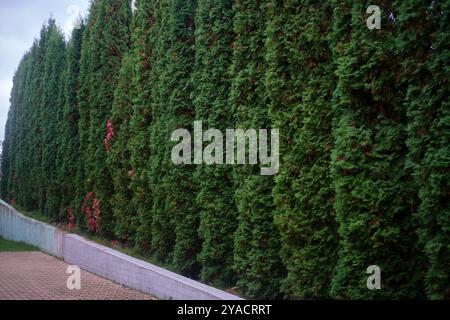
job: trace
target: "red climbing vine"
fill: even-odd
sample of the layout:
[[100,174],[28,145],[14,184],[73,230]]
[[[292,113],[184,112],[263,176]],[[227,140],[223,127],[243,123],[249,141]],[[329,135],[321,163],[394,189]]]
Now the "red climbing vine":
[[67,210],[68,222],[68,231],[71,232],[71,230],[75,227],[76,223],[76,219],[74,213],[73,208],[69,207]]
[[111,146],[111,142],[116,136],[113,125],[111,119],[108,118],[107,124],[106,127],[106,137],[104,140],[104,147],[108,152]]
[[83,202],[82,209],[83,214],[87,216],[88,222],[88,226],[89,230],[95,233],[100,234],[100,217],[101,211],[100,202],[95,196],[95,192],[89,192],[86,196]]

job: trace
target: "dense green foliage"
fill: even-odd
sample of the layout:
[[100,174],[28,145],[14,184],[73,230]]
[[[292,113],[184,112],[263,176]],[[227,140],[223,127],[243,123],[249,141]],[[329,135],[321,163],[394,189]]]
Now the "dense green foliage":
[[270,115],[276,128],[283,128],[281,132],[282,137],[281,148],[282,159],[274,190],[275,201],[277,208],[277,224],[280,228],[282,247],[281,254],[289,274],[283,282],[283,291],[293,298],[328,297],[330,283],[337,256],[336,225],[333,207],[334,197],[329,165],[333,140],[331,132],[331,98],[335,83],[334,76],[334,66],[331,60],[331,51],[328,45],[328,36],[332,28],[331,21],[332,10],[330,4],[310,0],[296,3],[289,1],[271,1],[270,22],[268,33],[268,53],[269,71],[267,75],[267,88],[271,102]]
[[111,116],[108,123],[109,137],[111,139],[108,143],[108,153],[107,158],[114,188],[114,192],[110,200],[114,221],[114,233],[117,238],[124,242],[130,241],[133,242],[133,237],[136,233],[138,224],[136,220],[137,216],[131,202],[132,198],[132,193],[130,188],[131,180],[133,175],[130,160],[130,151],[128,146],[128,142],[130,138],[130,123],[132,111],[132,98],[133,88],[132,84],[133,66],[133,61],[128,54],[123,59],[118,81],[114,97],[114,101]]
[[450,193],[450,102],[449,87],[450,33],[447,25],[450,18],[450,2],[420,1],[398,1],[398,21],[400,28],[396,46],[401,62],[401,72],[398,78],[404,86],[405,98],[404,105],[407,116],[407,141],[408,151],[406,167],[415,179],[414,191],[419,200],[414,210],[414,216],[418,225],[419,245],[425,256],[425,282],[427,296],[434,299],[450,299],[450,257],[449,253]]
[[[234,176],[236,187],[235,198],[238,214],[238,226],[235,236],[235,246],[234,250],[235,260],[234,265],[238,278],[238,284],[248,295],[269,298],[275,297],[279,291],[279,284],[282,268],[279,257],[279,240],[278,231],[274,224],[274,215],[275,209],[271,192],[273,185],[273,176],[261,176],[259,166],[247,165],[236,167]],[[236,128],[241,128],[245,130],[253,128],[270,129],[271,125],[268,115],[268,101],[264,84],[266,68],[265,57],[265,35],[267,23],[267,1],[239,0],[235,2],[234,31],[237,35],[234,45],[232,66],[231,71],[233,79],[230,100],[236,119]]]
[[39,210],[47,215],[56,218],[59,210],[60,200],[61,195],[59,185],[57,154],[61,144],[60,139],[60,132],[64,107],[64,92],[65,86],[63,81],[64,77],[65,59],[65,42],[63,37],[51,21],[49,25],[48,37],[46,51],[44,58],[43,91],[42,91],[39,117],[39,121],[42,126],[42,151],[39,206]]
[[195,185],[193,179],[194,167],[174,166],[171,160],[171,150],[174,144],[170,139],[172,132],[179,128],[192,128],[195,115],[193,104],[190,97],[192,85],[190,77],[194,64],[194,34],[195,30],[194,17],[196,5],[194,1],[180,1],[155,1],[154,14],[156,21],[151,35],[154,47],[152,57],[154,62],[150,77],[153,82],[151,108],[152,121],[150,131],[150,145],[152,149],[149,165],[149,177],[152,200],[152,250],[158,259],[172,264],[177,271],[193,276],[198,275],[198,265],[196,257],[200,248],[197,231],[198,225],[198,215],[195,204]]
[[[17,71],[14,81],[14,88],[11,97],[11,108],[5,136],[11,136],[12,140],[6,139],[4,147],[4,155],[3,172],[8,172],[2,182],[4,192],[2,196],[10,201],[19,203],[28,209],[36,208],[59,221],[60,199],[61,195],[59,187],[57,156],[60,143],[60,135],[63,119],[65,79],[64,77],[66,44],[61,31],[57,28],[55,20],[50,19],[41,30],[41,37],[24,57]],[[19,187],[23,183],[24,188]]]
[[113,235],[113,215],[111,207],[110,198],[114,191],[114,187],[106,159],[109,145],[105,141],[108,120],[111,116],[115,89],[123,56],[129,49],[130,41],[130,30],[131,4],[127,1],[116,0],[110,1],[102,0],[93,2],[95,17],[88,26],[90,30],[89,41],[83,42],[83,46],[87,46],[86,50],[82,50],[82,58],[88,60],[88,77],[82,80],[81,87],[85,88],[88,97],[86,105],[80,106],[87,109],[82,111],[88,113],[89,120],[87,124],[87,143],[84,150],[84,165],[86,190],[93,193],[94,202],[98,201],[99,218],[94,228],[104,235],[109,236]]
[[79,205],[79,199],[73,195],[77,194],[77,184],[73,180],[78,170],[78,165],[81,154],[80,150],[79,131],[79,105],[78,98],[81,50],[84,28],[84,24],[81,24],[79,29],[74,29],[67,47],[66,67],[65,100],[60,136],[61,145],[58,151],[58,156],[59,170],[58,174],[59,186],[61,194],[60,205],[60,212],[61,216],[69,216]]
[[150,124],[152,120],[152,100],[153,84],[154,80],[149,80],[156,75],[151,70],[154,63],[153,57],[155,48],[154,43],[154,36],[156,22],[154,14],[155,7],[155,3],[150,1],[140,1],[137,3],[138,9],[134,14],[132,34],[132,50],[131,54],[134,61],[132,83],[135,93],[133,100],[131,118],[129,126],[130,134],[130,139],[128,143],[128,147],[130,152],[130,163],[132,175],[131,180],[130,187],[132,195],[131,206],[135,211],[137,216],[137,229],[135,237],[135,245],[143,252],[147,252],[151,249],[152,237],[151,227],[152,223],[152,198],[150,190],[149,173],[149,164],[151,149],[150,142]]
[[[129,0],[92,0],[90,11],[80,29],[74,29],[68,41],[51,18],[43,27],[38,38],[22,59],[14,77],[2,154],[0,190],[3,199],[26,210],[40,212],[52,221],[68,223],[70,229],[79,228],[131,246],[181,274],[223,287],[237,286],[242,295],[254,298],[322,298],[355,299],[450,298],[450,114],[449,87],[450,33],[448,27],[450,8],[448,1],[422,0],[379,1],[382,29],[369,29],[366,24],[368,1],[258,0],[137,0],[137,10],[132,14]],[[280,171],[274,176],[261,175],[261,165],[197,164],[175,165],[171,159],[174,129],[187,129],[194,145],[194,120],[202,121],[204,133],[209,129],[280,129]],[[381,290],[367,289],[367,268],[372,265],[381,267]],[[203,149],[212,142],[210,137],[201,137]]]
[[[214,128],[223,132],[228,128],[234,128],[234,121],[231,107],[228,100],[229,98],[231,82],[230,67],[232,59],[233,25],[233,1],[219,1],[199,0],[196,18],[195,69],[192,78],[194,87],[192,92],[197,120],[202,121],[205,129]],[[200,226],[199,233],[202,240],[202,249],[198,259],[202,265],[201,276],[202,281],[220,282],[219,284],[230,284],[234,280],[233,259],[234,234],[236,227],[236,209],[234,205],[234,189],[231,166],[217,164],[197,166],[196,180],[198,191],[196,200],[200,216]]]
[[[169,45],[166,53],[167,57],[163,66],[163,73],[166,80],[161,96],[160,106],[164,114],[165,123],[161,127],[160,138],[164,141],[165,149],[162,155],[164,161],[158,171],[162,178],[161,186],[157,185],[152,186],[164,194],[164,198],[156,199],[154,209],[162,215],[171,216],[175,227],[175,234],[173,252],[173,265],[177,271],[194,277],[198,274],[197,256],[200,249],[200,242],[198,236],[199,215],[195,202],[196,188],[194,178],[195,166],[174,166],[169,156],[174,143],[167,139],[175,129],[182,128],[191,130],[195,116],[195,109],[190,95],[193,87],[190,78],[194,67],[195,55],[194,47],[195,41],[195,20],[196,0],[174,0],[169,3],[167,19],[168,26],[165,31]],[[158,221],[156,217],[153,222],[161,226],[163,221]]]
[[[406,114],[403,102],[404,95],[395,77],[399,66],[394,53],[395,28],[392,20],[385,21],[383,28],[375,32],[359,22],[364,18],[365,6],[360,3],[336,1],[336,21],[343,19],[340,15],[347,16],[350,36],[343,39],[340,33],[332,35],[338,48],[336,60],[338,80],[333,100],[334,122],[333,132],[335,143],[332,156],[332,172],[336,195],[335,207],[340,239],[339,256],[331,291],[333,296],[339,298],[418,298],[421,293],[419,261],[419,252],[416,248],[415,225],[413,221],[411,209],[415,204],[410,176],[405,169],[406,145]],[[383,272],[383,289],[370,291],[365,286],[368,276],[363,272],[369,265],[378,265]],[[393,11],[389,1],[383,4],[385,17]]]

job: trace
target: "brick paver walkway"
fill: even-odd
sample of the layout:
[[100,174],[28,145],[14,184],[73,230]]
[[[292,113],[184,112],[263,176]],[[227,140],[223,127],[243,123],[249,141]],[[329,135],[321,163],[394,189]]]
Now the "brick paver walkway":
[[9,252],[0,254],[0,300],[154,300],[151,296],[145,294],[122,286],[82,270],[81,273],[81,290],[71,290],[67,289],[67,280],[70,274],[66,273],[68,264],[48,255],[38,252]]

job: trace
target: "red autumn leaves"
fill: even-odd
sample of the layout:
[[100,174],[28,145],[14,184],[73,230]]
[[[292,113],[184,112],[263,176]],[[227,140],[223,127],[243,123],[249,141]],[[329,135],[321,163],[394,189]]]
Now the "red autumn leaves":
[[[89,192],[84,199],[82,205],[81,210],[83,215],[87,216],[87,225],[89,230],[94,233],[99,234],[101,229],[100,225],[101,217],[100,219],[101,212],[101,208],[99,199],[97,199],[94,192]],[[108,118],[106,126],[106,137],[103,142],[106,151],[109,151],[111,147],[111,142],[116,138],[116,134],[111,119]],[[76,223],[76,219],[73,208],[68,208],[67,213],[69,224],[68,226],[69,232],[75,227]],[[134,170],[132,170],[128,173],[131,178],[135,175]]]
[[95,193],[93,192],[89,192],[85,198],[82,205],[82,212],[87,216],[88,222],[88,229],[94,233],[100,234],[100,212],[101,214],[100,202],[99,200],[95,198]]
[[111,147],[111,142],[116,136],[113,125],[111,119],[109,119],[107,120],[106,131],[106,137],[103,142],[106,150],[108,152]]

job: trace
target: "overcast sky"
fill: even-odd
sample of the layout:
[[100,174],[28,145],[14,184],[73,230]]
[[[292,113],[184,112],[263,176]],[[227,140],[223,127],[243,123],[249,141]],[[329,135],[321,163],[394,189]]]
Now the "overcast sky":
[[58,25],[68,34],[70,34],[74,21],[79,14],[84,17],[86,15],[89,5],[89,0],[0,0],[0,139],[3,140],[9,105],[10,92],[12,87],[12,79],[20,61],[23,55],[31,46],[34,39],[38,37],[42,24],[52,15],[56,20]]

